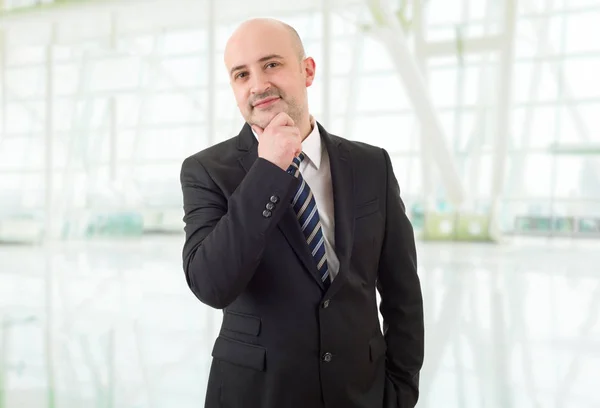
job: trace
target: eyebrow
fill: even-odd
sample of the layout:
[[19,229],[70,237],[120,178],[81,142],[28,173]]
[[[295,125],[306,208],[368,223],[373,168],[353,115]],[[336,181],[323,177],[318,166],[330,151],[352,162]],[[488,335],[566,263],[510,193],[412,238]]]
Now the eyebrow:
[[[258,62],[264,62],[268,60],[275,59],[283,59],[282,55],[276,54],[271,54],[266,56],[259,59]],[[235,66],[230,70],[230,74],[232,74],[236,71],[243,69],[248,67],[245,65],[237,65],[239,66]]]

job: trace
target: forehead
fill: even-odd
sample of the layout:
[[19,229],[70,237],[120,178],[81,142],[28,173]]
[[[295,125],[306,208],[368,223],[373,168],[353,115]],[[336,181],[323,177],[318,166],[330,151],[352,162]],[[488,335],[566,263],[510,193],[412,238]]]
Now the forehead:
[[278,27],[252,27],[235,32],[226,45],[224,57],[227,70],[235,66],[247,65],[255,63],[265,56],[276,54],[281,56],[286,59],[294,55],[293,45],[291,41],[289,33]]

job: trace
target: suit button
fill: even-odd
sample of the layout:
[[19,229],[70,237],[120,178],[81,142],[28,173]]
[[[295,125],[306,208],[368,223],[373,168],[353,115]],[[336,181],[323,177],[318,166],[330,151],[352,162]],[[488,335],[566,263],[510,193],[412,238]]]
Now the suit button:
[[324,362],[330,362],[332,359],[332,354],[328,352],[324,354],[322,358]]
[[270,211],[274,209],[275,208],[275,204],[274,204],[270,202],[266,204],[266,209]]
[[323,304],[323,308],[328,308],[330,303],[330,300],[326,300]]
[[267,210],[264,210],[263,213],[262,213],[265,218],[268,218],[272,215],[271,211]]
[[279,202],[279,197],[274,195],[270,197],[270,201],[275,204]]

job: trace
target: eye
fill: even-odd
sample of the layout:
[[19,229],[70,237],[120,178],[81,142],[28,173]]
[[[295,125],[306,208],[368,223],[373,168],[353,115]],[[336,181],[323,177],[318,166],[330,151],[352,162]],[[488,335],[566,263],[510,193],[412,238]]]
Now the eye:
[[247,72],[241,72],[235,75],[235,79],[242,78],[245,76],[247,76]]
[[266,67],[269,68],[275,67],[279,65],[279,63],[277,62],[271,62],[267,64]]

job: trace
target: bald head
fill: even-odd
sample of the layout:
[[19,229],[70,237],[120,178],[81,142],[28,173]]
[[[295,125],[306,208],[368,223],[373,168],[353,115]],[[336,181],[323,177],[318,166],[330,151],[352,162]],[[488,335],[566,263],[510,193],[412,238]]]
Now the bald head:
[[305,59],[305,50],[301,39],[297,31],[290,25],[279,20],[268,18],[255,18],[243,22],[233,33],[227,43],[225,50],[225,57],[227,60],[227,53],[230,46],[241,38],[260,32],[277,36],[285,35],[289,41],[289,44],[297,55],[299,60]]
[[284,27],[291,39],[293,46],[296,50],[296,52],[300,60],[305,57],[305,50],[301,39],[297,31],[293,27],[288,24],[282,22],[278,22]]

